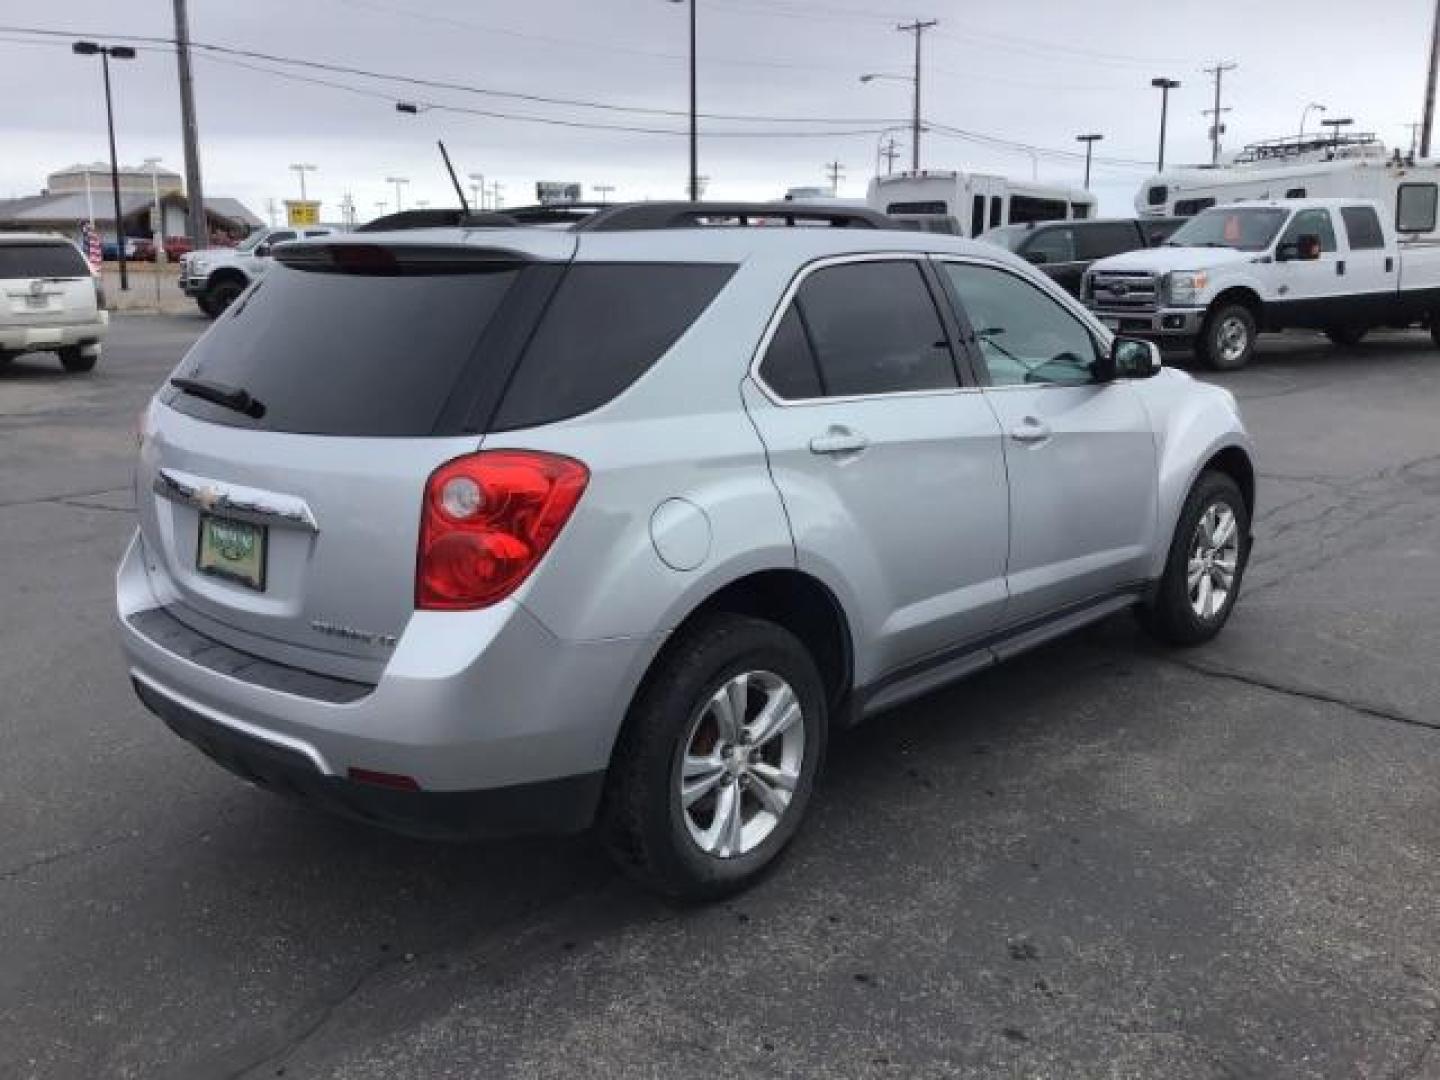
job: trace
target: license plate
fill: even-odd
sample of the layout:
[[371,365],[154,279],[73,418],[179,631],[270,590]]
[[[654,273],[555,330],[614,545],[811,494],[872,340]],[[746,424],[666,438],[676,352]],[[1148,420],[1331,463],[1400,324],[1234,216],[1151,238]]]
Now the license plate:
[[44,294],[39,295],[31,294],[26,296],[27,308],[34,310],[45,310],[48,306],[48,299]]
[[197,568],[200,572],[223,578],[257,591],[264,591],[268,533],[266,527],[232,519],[203,513],[200,517]]

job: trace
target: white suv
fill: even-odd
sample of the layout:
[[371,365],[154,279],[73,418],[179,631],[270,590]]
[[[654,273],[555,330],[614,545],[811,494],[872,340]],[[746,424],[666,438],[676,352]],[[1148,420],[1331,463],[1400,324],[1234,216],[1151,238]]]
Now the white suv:
[[55,234],[0,234],[0,367],[22,353],[56,351],[65,370],[76,373],[92,371],[98,359],[108,324],[101,288],[86,259],[72,242]]

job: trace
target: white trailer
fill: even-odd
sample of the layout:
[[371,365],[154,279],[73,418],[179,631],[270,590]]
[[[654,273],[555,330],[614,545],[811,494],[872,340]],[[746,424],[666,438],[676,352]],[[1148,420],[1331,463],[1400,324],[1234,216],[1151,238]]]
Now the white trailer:
[[914,223],[923,230],[973,237],[998,226],[1042,221],[1093,218],[1098,200],[1088,191],[1013,180],[1002,176],[939,170],[924,170],[874,177],[868,186],[867,206],[901,220]]
[[1319,198],[1375,199],[1404,240],[1436,239],[1434,230],[1418,233],[1402,225],[1399,215],[1402,198],[1410,207],[1434,198],[1440,179],[1440,162],[1387,155],[1384,146],[1370,136],[1362,135],[1339,141],[1318,138],[1277,140],[1250,145],[1230,165],[1173,169],[1153,176],[1142,184],[1134,200],[1137,211],[1143,216],[1191,217],[1213,206],[1243,201]]

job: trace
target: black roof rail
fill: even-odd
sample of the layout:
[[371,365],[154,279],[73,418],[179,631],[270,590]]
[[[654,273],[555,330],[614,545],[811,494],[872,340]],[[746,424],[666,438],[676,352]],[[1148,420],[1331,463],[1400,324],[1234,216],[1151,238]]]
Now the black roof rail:
[[572,227],[577,231],[626,231],[718,227],[742,227],[769,224],[792,226],[811,223],[840,228],[894,229],[901,227],[887,216],[869,208],[786,202],[703,202],[673,201],[613,204],[590,214]]

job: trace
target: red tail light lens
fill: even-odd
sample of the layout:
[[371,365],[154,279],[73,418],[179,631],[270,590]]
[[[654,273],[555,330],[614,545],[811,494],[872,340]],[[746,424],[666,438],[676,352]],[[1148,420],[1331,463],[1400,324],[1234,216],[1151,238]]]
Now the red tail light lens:
[[571,515],[589,480],[589,471],[582,463],[562,456],[528,451],[484,451],[452,460],[434,471],[427,482],[420,531],[416,587],[416,607],[423,610],[464,610],[485,607],[511,594],[533,571]]

